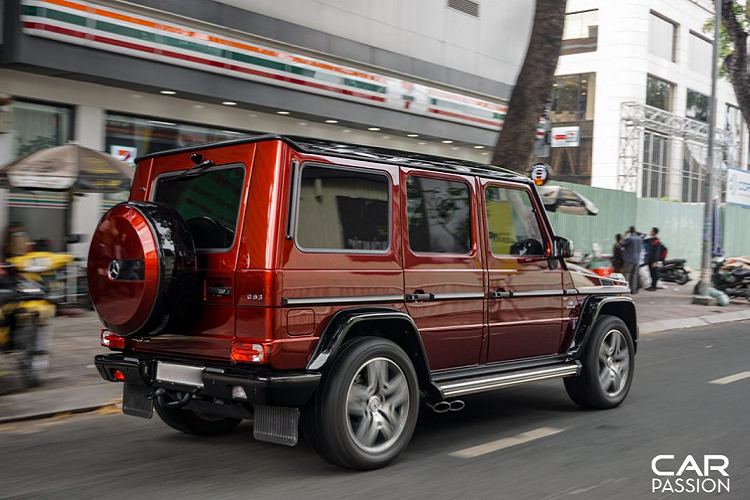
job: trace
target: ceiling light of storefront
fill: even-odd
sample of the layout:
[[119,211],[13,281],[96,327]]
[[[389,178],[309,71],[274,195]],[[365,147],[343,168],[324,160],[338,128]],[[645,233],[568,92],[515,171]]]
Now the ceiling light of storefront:
[[474,149],[484,149],[485,146],[480,145],[476,145],[475,144]]
[[288,111],[277,111],[276,113],[280,115],[288,115],[291,113]]
[[338,120],[328,119],[330,120],[325,120],[325,123],[332,124],[338,123]]
[[228,106],[236,106],[237,104],[236,102],[232,101],[223,101],[222,104]]
[[417,134],[407,134],[407,137],[414,138],[419,137],[419,135]]
[[380,128],[376,127],[370,127],[366,130],[373,131],[380,131]]
[[451,144],[454,142],[451,140],[442,140],[441,142],[445,144]]
[[160,93],[164,95],[176,95],[177,92],[172,90],[161,90]]

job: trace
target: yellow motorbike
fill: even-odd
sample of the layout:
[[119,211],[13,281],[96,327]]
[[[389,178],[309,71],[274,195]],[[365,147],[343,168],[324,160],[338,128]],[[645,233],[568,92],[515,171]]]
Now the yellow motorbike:
[[9,258],[8,262],[21,272],[24,278],[39,283],[47,290],[47,301],[57,304],[62,302],[66,296],[67,282],[67,272],[68,264],[75,260],[75,256],[67,253],[58,253],[46,251],[35,251],[19,256]]
[[10,266],[0,267],[0,354],[3,358],[3,365],[12,367],[19,373],[22,384],[27,387],[38,386],[49,365],[49,345],[51,338],[50,320],[55,316],[55,306],[47,300],[47,293],[42,285],[27,278],[16,269]]

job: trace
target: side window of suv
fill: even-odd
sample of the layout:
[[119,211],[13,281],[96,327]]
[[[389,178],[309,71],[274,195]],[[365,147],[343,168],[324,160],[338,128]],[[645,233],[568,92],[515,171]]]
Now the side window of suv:
[[485,200],[491,250],[494,255],[542,256],[545,252],[545,246],[538,220],[528,192],[523,190],[505,188],[494,186],[487,186],[485,193]]
[[409,245],[412,251],[424,253],[439,253],[470,254],[472,246],[470,198],[469,186],[462,182],[417,176],[410,176],[407,181],[407,208]]
[[382,252],[387,251],[390,245],[390,198],[391,182],[387,175],[347,168],[312,165],[303,165],[300,179],[296,241],[298,246],[304,250]]

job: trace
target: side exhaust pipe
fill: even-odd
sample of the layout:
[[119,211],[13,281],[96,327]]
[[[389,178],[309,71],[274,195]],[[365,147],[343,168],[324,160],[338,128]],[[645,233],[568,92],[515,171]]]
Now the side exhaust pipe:
[[446,400],[435,403],[428,405],[437,413],[446,413],[450,411],[456,412],[461,410],[465,408],[465,403],[461,400],[444,401]]

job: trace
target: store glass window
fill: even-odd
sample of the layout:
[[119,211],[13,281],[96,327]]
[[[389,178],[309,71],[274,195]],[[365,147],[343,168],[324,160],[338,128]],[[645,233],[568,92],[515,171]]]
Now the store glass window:
[[655,77],[648,76],[647,81],[647,89],[646,104],[666,111],[671,111],[672,109],[673,84]]
[[689,69],[707,77],[711,77],[712,51],[712,43],[702,36],[691,31],[689,38],[689,54],[688,63]]
[[72,130],[73,110],[69,107],[51,104],[21,101],[17,101],[12,104],[13,122],[12,141],[11,145],[13,158],[21,157],[46,148],[62,145],[72,139]]
[[703,122],[708,122],[709,102],[709,96],[699,92],[688,89],[687,92],[687,96],[686,117]]
[[106,152],[125,159],[133,159],[138,156],[174,148],[237,138],[247,135],[257,135],[252,132],[214,128],[193,124],[177,122],[166,119],[141,117],[111,113],[106,114]]
[[650,17],[649,34],[649,52],[657,56],[670,61],[675,61],[675,53],[674,49],[677,26],[676,24],[653,12]]
[[702,202],[704,193],[705,177],[706,148],[705,144],[701,144],[689,141],[686,141],[683,146],[682,194],[681,202]]
[[560,55],[564,55],[596,51],[598,36],[598,10],[590,10],[592,11],[579,12],[566,14],[563,36],[563,43]]
[[[37,247],[49,249],[53,251],[64,251],[66,247],[64,240],[68,230],[69,198],[67,193],[61,193],[20,189],[11,189],[7,196],[8,221],[19,224],[25,229],[29,241],[34,242]],[[74,111],[71,107],[55,104],[19,100],[12,103],[13,119],[13,128],[11,133],[10,154],[11,159],[19,158],[43,149],[62,145],[73,139],[73,121]]]

